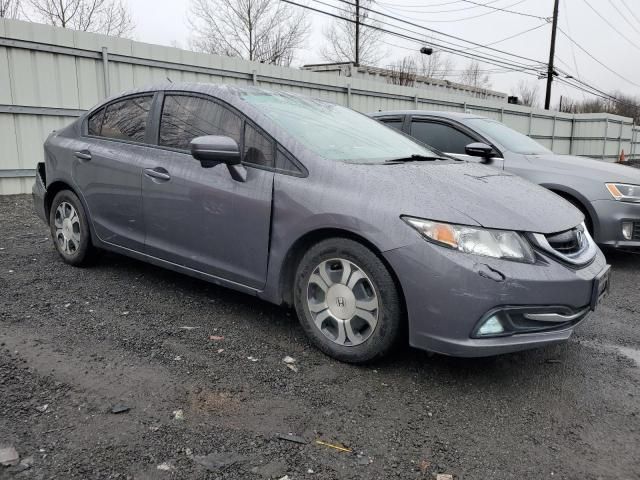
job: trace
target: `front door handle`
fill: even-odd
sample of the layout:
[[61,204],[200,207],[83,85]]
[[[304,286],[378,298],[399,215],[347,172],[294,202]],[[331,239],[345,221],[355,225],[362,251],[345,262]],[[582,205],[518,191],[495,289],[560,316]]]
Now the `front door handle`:
[[92,159],[91,151],[87,150],[80,150],[82,151],[78,151],[74,152],[74,156],[81,160],[83,160],[88,161]]
[[171,179],[171,177],[166,169],[159,167],[154,168],[148,168],[144,169],[144,174],[150,178],[163,181],[167,181]]

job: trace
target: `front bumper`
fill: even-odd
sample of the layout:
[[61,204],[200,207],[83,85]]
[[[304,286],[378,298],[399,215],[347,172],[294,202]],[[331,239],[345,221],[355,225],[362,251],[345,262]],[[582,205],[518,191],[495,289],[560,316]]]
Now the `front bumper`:
[[538,260],[534,265],[466,254],[443,248],[419,239],[414,244],[386,252],[384,256],[398,276],[406,302],[409,324],[410,344],[417,348],[454,356],[473,357],[496,355],[562,342],[568,339],[576,326],[589,315],[580,316],[573,322],[545,331],[486,338],[473,338],[479,322],[495,309],[518,307],[543,310],[550,306],[563,307],[566,312],[580,312],[591,305],[595,279],[606,267],[606,261],[600,250],[589,265],[574,270],[543,254],[537,254]]
[[623,237],[622,230],[622,221],[630,221],[640,225],[640,203],[633,203],[610,200],[598,200],[591,203],[596,213],[597,219],[597,226],[594,238],[599,245],[615,248],[640,248],[640,236],[634,235],[632,240],[628,240]]

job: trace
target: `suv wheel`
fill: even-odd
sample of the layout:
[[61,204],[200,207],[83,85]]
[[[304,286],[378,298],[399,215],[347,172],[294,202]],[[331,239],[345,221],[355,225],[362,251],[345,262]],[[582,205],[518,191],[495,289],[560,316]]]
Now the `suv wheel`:
[[94,251],[91,241],[87,218],[84,208],[76,195],[68,190],[62,190],[56,194],[50,208],[49,224],[53,241],[57,251],[66,263],[76,266],[81,266],[87,264],[93,255]]
[[396,345],[400,337],[403,323],[403,311],[395,282],[387,268],[373,252],[361,244],[347,239],[336,238],[323,241],[312,247],[301,260],[296,273],[295,292],[295,307],[303,328],[314,344],[325,353],[342,361],[353,363],[362,363],[382,357]]

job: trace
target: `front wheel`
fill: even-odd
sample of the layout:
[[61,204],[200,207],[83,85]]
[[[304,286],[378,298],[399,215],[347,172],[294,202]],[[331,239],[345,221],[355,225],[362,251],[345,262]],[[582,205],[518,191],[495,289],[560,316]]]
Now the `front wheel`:
[[49,223],[52,237],[55,247],[59,254],[66,263],[76,266],[83,266],[90,262],[95,252],[91,242],[88,220],[84,208],[76,195],[69,190],[62,190],[55,195],[50,210]]
[[295,306],[301,325],[314,344],[325,353],[339,360],[352,363],[363,363],[382,357],[398,344],[404,319],[401,300],[395,283],[388,269],[376,254],[361,244],[349,239],[336,238],[322,241],[311,248],[300,261],[296,274],[295,291]]

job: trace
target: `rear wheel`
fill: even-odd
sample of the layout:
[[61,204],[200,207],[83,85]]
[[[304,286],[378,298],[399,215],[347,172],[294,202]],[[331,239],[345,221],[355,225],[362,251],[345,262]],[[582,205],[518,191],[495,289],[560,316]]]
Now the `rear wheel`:
[[295,287],[295,307],[302,326],[315,345],[326,354],[345,362],[360,363],[380,358],[390,351],[399,342],[403,320],[403,310],[397,288],[388,269],[373,252],[359,243],[348,239],[335,238],[323,241],[315,245],[304,255],[297,269]]
[[91,241],[87,218],[84,208],[76,195],[69,190],[62,190],[56,194],[51,205],[49,223],[55,247],[59,254],[65,262],[75,266],[86,265],[93,258],[94,250]]

